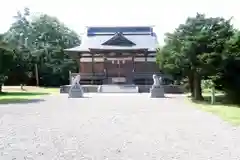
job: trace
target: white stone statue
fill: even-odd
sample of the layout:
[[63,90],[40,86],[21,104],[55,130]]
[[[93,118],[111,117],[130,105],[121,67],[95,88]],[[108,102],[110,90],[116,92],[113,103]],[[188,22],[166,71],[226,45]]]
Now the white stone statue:
[[160,82],[158,77],[155,73],[153,76],[153,82],[154,80],[153,86],[159,86],[160,84]]
[[162,78],[160,77],[159,79],[158,77],[155,73],[153,76],[153,80],[154,82],[150,90],[150,97],[153,98],[163,98],[164,96],[164,89],[162,85],[161,84]]
[[71,86],[69,90],[69,98],[79,98],[83,97],[83,90],[80,84],[81,77],[82,76],[78,75],[73,79]]
[[75,83],[77,83],[77,80],[79,84],[81,77],[80,75],[75,75],[77,76],[72,76],[71,79],[71,85]]
[[80,85],[81,76],[80,75],[76,75],[78,76],[75,76],[72,82],[72,84],[79,84]]
[[162,85],[163,84],[162,81],[162,77],[160,75],[159,80],[159,84]]

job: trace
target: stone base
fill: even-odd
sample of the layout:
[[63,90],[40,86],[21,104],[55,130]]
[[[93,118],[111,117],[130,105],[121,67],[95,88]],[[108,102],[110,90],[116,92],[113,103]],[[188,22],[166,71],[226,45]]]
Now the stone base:
[[70,88],[69,92],[69,96],[67,97],[72,98],[83,98],[83,93],[84,93],[82,88],[79,84],[78,86],[74,86],[73,88]]
[[165,97],[164,94],[164,88],[161,86],[152,86],[152,88],[150,90],[150,97],[153,98],[164,98]]
[[139,93],[139,91],[138,86],[137,86],[133,84],[124,85],[122,84],[123,85],[119,84],[114,84],[110,85],[100,85],[98,88],[98,92],[101,93]]

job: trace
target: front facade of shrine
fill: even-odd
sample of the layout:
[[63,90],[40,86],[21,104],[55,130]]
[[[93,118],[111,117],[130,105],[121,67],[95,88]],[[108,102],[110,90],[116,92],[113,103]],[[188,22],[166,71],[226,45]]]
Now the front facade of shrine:
[[87,27],[87,33],[82,37],[82,41],[81,45],[76,47],[64,50],[70,55],[75,58],[79,61],[80,68],[79,73],[73,73],[73,75],[80,73],[81,77],[81,83],[86,84],[152,84],[152,75],[155,74],[163,76],[160,72],[158,65],[156,63],[156,51],[158,44],[156,35],[153,31],[152,27],[138,26],[140,27]]

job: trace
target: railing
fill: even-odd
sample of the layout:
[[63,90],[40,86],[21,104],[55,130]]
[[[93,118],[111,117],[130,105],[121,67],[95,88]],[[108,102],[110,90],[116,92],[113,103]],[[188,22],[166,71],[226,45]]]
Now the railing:
[[69,80],[71,81],[71,79],[77,75],[79,75],[80,74],[81,78],[81,80],[86,79],[94,79],[105,78],[106,76],[106,75],[103,71],[103,73],[72,73],[71,72],[70,77],[73,77]]
[[134,78],[152,78],[153,74],[155,74],[160,77],[160,76],[164,78],[172,79],[172,77],[168,75],[158,72],[157,73],[153,72],[134,72],[133,75],[134,73]]
[[[160,76],[164,78],[172,79],[172,76],[168,75],[158,72],[157,73],[155,72],[133,72],[132,74],[134,78],[152,78],[152,75],[155,74],[160,77]],[[75,77],[76,75],[80,74],[81,78],[102,78],[107,77],[107,75],[107,74],[103,72],[101,73],[71,73],[71,77]],[[111,74],[108,75],[108,76],[112,77],[116,76],[114,77],[118,77],[118,73],[114,74],[109,75]]]
[[[130,75],[121,74],[123,73],[119,74],[117,72],[115,73],[107,73],[109,74],[101,73],[81,73],[80,72],[81,77],[95,77],[93,76],[98,77],[104,76],[107,77],[120,77],[118,76],[123,77],[128,76]],[[152,77],[153,74],[156,74],[158,76],[167,77],[169,77],[161,73],[147,72],[133,72],[132,75],[133,77],[137,78],[144,77],[142,78],[147,78]],[[76,75],[80,73],[74,73],[72,73]]]
[[83,77],[86,76],[91,76],[89,77],[94,76],[105,76],[105,73],[103,72],[101,73],[72,73],[73,76],[80,74],[82,78]]

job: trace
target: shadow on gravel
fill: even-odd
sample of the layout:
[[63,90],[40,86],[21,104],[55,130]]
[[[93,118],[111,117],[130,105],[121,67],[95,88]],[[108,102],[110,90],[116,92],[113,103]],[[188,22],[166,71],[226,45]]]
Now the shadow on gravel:
[[26,104],[37,103],[45,101],[44,99],[21,99],[15,98],[17,99],[3,99],[0,101],[0,105],[3,104]]
[[173,97],[166,96],[164,97],[150,97],[150,99],[162,99],[175,98]]
[[174,97],[166,96],[163,98],[176,98]]
[[85,97],[77,98],[72,98],[68,97],[68,99],[82,99],[89,98],[93,98],[89,96],[83,96]]

